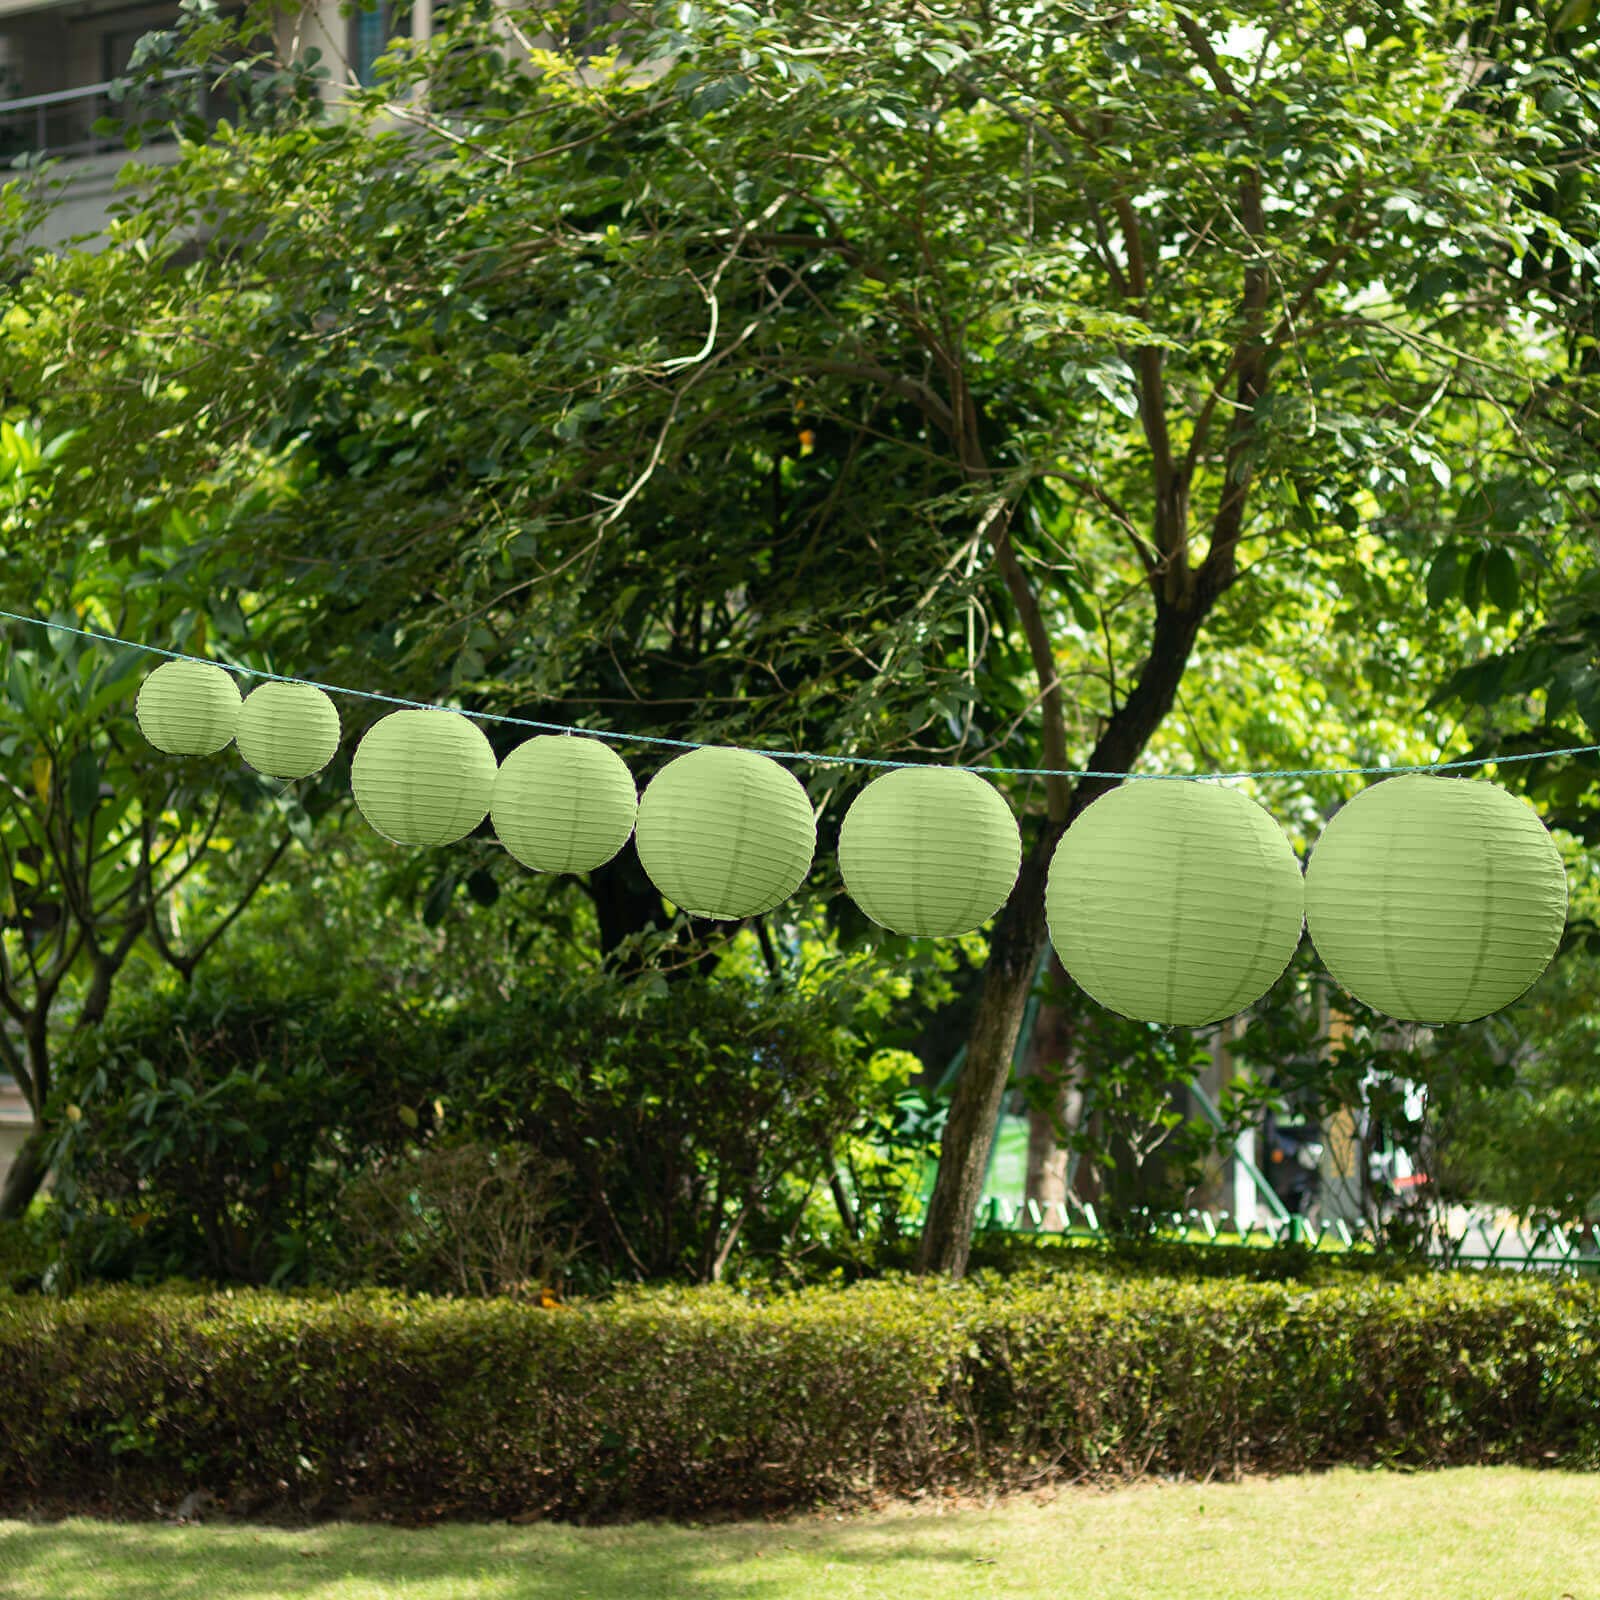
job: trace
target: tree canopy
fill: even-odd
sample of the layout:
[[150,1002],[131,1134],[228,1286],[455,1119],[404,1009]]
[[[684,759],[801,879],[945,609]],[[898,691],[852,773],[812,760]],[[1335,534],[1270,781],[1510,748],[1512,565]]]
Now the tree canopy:
[[[218,576],[212,600],[250,647],[297,672],[526,716],[677,738],[1002,766],[1120,772],[1157,758],[1300,767],[1447,759],[1500,726],[1418,718],[1418,685],[1544,626],[1592,564],[1591,177],[1569,127],[1596,103],[1582,29],[1553,51],[1514,7],[1377,5],[1339,22],[1322,5],[1010,4],[751,6],[644,7],[611,38],[566,46],[573,7],[450,8],[431,43],[393,47],[374,88],[346,87],[337,116],[304,91],[322,65],[277,53],[258,7],[236,22],[199,7],[149,61],[192,61],[258,84],[238,125],[194,131],[179,160],[130,186],[105,250],[20,259],[0,362],[9,405],[62,433],[59,488],[33,528],[44,552],[88,537],[133,564],[177,525]],[[924,1265],[959,1272],[1023,1008],[1045,947],[1042,876],[1059,832],[1114,779],[1008,781],[1029,847],[1015,893],[994,924],[925,1241]],[[664,918],[630,855],[585,886],[612,946]],[[1262,788],[1282,816],[1309,827],[1356,779],[1283,778]],[[825,764],[804,775],[829,831],[866,773]],[[828,868],[815,881],[847,935],[863,935]]]

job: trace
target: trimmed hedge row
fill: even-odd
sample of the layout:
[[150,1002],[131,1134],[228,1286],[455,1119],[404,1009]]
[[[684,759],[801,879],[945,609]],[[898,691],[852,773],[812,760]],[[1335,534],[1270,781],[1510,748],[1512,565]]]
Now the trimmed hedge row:
[[144,1510],[202,1486],[234,1511],[292,1510],[349,1515],[615,1517],[784,1508],[865,1493],[1018,1486],[1056,1476],[1219,1475],[1357,1461],[1428,1465],[1482,1461],[1600,1463],[1600,1289],[1588,1284],[1467,1276],[1320,1285],[1118,1280],[1087,1273],[1053,1281],[879,1282],[779,1296],[762,1305],[720,1289],[637,1292],[610,1302],[544,1309],[518,1301],[415,1301],[372,1291],[342,1296],[95,1290],[65,1301],[0,1294],[0,1503]]

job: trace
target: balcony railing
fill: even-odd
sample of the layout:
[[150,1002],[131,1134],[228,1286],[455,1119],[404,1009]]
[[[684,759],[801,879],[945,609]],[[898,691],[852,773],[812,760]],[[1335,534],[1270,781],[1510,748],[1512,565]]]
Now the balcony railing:
[[[234,108],[233,97],[211,91],[201,70],[190,67],[165,74],[158,82],[136,84],[129,80],[113,80],[55,92],[0,101],[0,161],[8,162],[20,155],[83,156],[125,148],[121,126],[139,125],[146,143],[173,136],[172,125],[180,115],[197,113],[209,124]],[[108,117],[119,123],[118,131],[97,131],[96,125]]]

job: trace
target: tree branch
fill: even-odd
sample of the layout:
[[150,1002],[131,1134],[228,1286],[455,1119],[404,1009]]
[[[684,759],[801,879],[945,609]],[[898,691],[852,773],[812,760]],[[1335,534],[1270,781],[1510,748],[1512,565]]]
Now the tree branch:
[[1149,543],[1140,532],[1130,513],[1115,497],[1091,480],[1057,470],[1052,470],[1045,475],[1070,485],[1101,506],[1122,526],[1148,576],[1156,570],[1156,557]]
[[[1044,765],[1057,774],[1067,766],[1065,723],[1060,681],[1056,670],[1053,648],[1038,601],[1019,562],[1010,537],[1010,507],[1004,508],[992,537],[997,562],[1021,624],[1040,689],[1044,740]],[[1073,787],[1069,779],[1058,775],[1045,778],[1047,816],[1051,822],[1066,822],[1073,799]]]
[[1216,55],[1206,35],[1193,18],[1180,11],[1177,15],[1178,25],[1219,94],[1231,103],[1228,107],[1228,116],[1239,125],[1248,128],[1252,125],[1247,102]]
[[928,420],[953,441],[958,437],[958,424],[956,416],[950,405],[925,383],[872,362],[825,359],[804,361],[807,369],[821,374],[842,376],[879,384],[915,403]]
[[292,836],[286,833],[280,840],[248,887],[237,899],[235,904],[219,924],[182,959],[183,963],[179,970],[187,977],[207,952],[248,906],[252,902],[268,875],[292,842]]

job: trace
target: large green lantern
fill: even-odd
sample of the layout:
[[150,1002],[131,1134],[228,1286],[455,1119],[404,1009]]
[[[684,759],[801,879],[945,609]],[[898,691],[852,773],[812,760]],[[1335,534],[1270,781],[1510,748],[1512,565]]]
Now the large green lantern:
[[352,787],[358,808],[372,827],[397,843],[434,847],[453,842],[468,835],[488,814],[496,768],[492,749],[478,726],[462,714],[438,709],[397,711],[379,720],[362,739],[352,761]]
[[1260,997],[1283,972],[1300,939],[1303,916],[1303,880],[1296,857],[1279,825],[1261,806],[1236,789],[1192,780],[1132,780],[1093,801],[1065,832],[1050,863],[1046,891],[1046,912],[1051,942],[1069,974],[1101,1005],[1138,1021],[1197,1026],[1230,1017]]
[[639,802],[635,843],[643,868],[657,889],[677,907],[696,916],[733,921],[770,910],[793,894],[805,877],[815,851],[815,819],[806,792],[794,774],[767,757],[741,750],[705,747],[671,760],[647,786]]
[[245,700],[239,714],[235,743],[246,764],[265,775],[282,779],[304,778],[323,769],[337,751],[340,735],[340,719],[332,700],[321,690],[308,684],[268,681],[255,688]]
[[614,857],[626,842],[634,826],[638,801],[634,781],[626,763],[600,740],[568,736],[537,736],[513,749],[502,764],[492,786],[491,815],[496,834],[509,853],[523,865],[543,872],[587,873]]
[[1318,954],[1336,981],[1356,998],[1391,1018],[1433,1024],[1473,1020],[1509,1005],[1544,972],[1559,945],[1567,910],[1567,882],[1561,855],[1541,820],[1528,804],[1488,781],[1408,773],[1374,784],[1334,813],[1311,854],[1306,873],[1307,924]]
[[190,756],[210,755],[222,750],[235,736],[242,698],[234,675],[213,664],[172,659],[159,666],[143,681],[136,699],[136,716],[142,733],[152,745],[168,754]]
[[850,807],[841,826],[837,858],[846,889],[870,919],[896,933],[915,936],[948,936],[972,931],[993,915],[1009,896],[1021,865],[1019,828],[1002,795],[976,773],[960,768],[914,767],[891,771],[870,782]]

